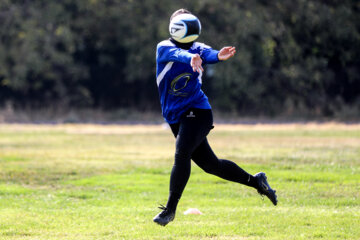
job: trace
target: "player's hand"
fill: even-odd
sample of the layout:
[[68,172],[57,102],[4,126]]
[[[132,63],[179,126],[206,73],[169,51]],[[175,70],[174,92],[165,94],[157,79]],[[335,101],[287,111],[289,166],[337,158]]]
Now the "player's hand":
[[236,51],[235,47],[231,46],[226,46],[228,47],[224,47],[219,51],[218,55],[218,59],[222,61],[223,61],[227,60],[235,55]]
[[202,66],[202,60],[199,54],[194,54],[192,58],[191,57],[191,61],[190,64],[194,72],[198,72],[199,74],[204,71],[203,67]]

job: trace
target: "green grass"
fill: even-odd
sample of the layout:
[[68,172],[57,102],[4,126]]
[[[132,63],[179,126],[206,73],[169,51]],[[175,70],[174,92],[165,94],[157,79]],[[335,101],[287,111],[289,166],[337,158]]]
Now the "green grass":
[[[277,189],[279,204],[275,208],[268,199],[262,200],[255,190],[235,183],[228,182],[202,172],[195,164],[192,168],[192,174],[179,205],[175,221],[164,227],[154,224],[151,219],[159,212],[158,203],[166,204],[169,179],[174,153],[174,140],[170,131],[159,126],[43,125],[0,125],[0,239],[360,239],[360,125],[324,124],[289,125],[216,126],[208,138],[214,150],[219,157],[233,160],[250,173],[265,171],[272,186]],[[198,208],[204,215],[182,215],[187,208]]]

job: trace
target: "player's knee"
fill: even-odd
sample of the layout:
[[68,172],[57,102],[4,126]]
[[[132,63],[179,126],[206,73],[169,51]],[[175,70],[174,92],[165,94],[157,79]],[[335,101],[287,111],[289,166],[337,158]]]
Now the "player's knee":
[[177,150],[175,154],[175,161],[185,161],[189,160],[190,162],[191,154],[189,151],[183,150]]
[[213,169],[209,167],[205,167],[204,169],[203,167],[204,172],[205,172],[209,174],[214,174],[214,173]]
[[217,168],[216,164],[206,164],[202,166],[201,167],[205,172],[209,174],[213,174],[216,175],[217,169]]

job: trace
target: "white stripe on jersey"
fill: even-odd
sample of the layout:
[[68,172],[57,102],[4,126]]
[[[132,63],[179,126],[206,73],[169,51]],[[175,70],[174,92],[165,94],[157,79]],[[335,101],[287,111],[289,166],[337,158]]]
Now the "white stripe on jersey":
[[201,70],[198,77],[198,79],[200,84],[202,84],[202,76],[203,72]]
[[157,85],[159,88],[159,86],[165,75],[171,68],[174,62],[168,62],[164,68],[158,76],[157,79]]

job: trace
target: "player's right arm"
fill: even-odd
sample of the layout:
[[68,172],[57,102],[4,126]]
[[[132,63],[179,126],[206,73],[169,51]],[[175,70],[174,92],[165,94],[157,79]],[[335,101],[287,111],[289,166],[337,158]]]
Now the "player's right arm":
[[189,64],[192,68],[194,72],[199,72],[199,73],[203,71],[202,64],[202,59],[201,59],[199,54],[192,54],[187,51],[177,47],[171,43],[170,44],[165,41],[158,44],[157,49],[157,62],[179,62],[187,64]]
[[187,64],[190,64],[192,58],[194,54],[192,54],[180,48],[178,48],[175,46],[159,46],[157,52],[157,61],[160,62],[179,62]]

